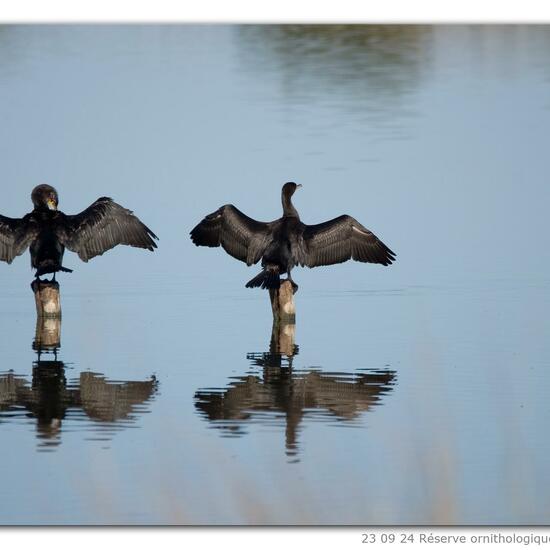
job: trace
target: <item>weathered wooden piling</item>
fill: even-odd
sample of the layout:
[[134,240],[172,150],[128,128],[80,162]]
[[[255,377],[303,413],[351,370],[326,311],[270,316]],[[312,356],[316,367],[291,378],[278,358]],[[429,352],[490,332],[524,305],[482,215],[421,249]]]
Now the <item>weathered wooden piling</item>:
[[281,282],[279,290],[270,289],[269,293],[273,313],[272,346],[277,352],[291,357],[294,355],[295,345],[295,314],[294,293],[292,284],[287,280]]
[[271,289],[269,291],[274,321],[274,322],[291,323],[295,323],[295,314],[294,293],[292,285],[290,281],[284,279],[281,283],[279,290]]
[[46,281],[34,280],[31,285],[35,298],[37,316],[35,338],[33,342],[33,349],[39,352],[52,352],[56,353],[60,347],[61,335],[61,315],[60,292],[59,282],[51,281]]
[[40,318],[61,318],[60,288],[58,282],[54,281],[41,281],[37,279],[30,284],[35,296],[37,315]]

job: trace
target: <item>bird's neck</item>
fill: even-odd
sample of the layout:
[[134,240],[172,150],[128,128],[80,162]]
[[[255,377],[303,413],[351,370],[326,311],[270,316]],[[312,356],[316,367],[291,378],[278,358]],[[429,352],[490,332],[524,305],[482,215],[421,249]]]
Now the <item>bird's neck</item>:
[[291,200],[291,196],[283,194],[282,197],[283,217],[294,217],[299,219],[299,215],[297,211],[293,205]]
[[58,212],[57,210],[50,210],[48,207],[44,206],[39,206],[34,208],[33,212],[37,215],[39,215],[43,218],[55,218]]

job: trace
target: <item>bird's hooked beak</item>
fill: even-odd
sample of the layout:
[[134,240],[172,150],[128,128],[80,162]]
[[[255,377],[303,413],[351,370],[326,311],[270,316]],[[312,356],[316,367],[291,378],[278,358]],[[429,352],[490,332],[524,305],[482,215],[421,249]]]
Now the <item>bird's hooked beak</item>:
[[49,210],[57,211],[57,204],[54,198],[50,197],[45,201]]
[[302,186],[302,184],[298,184],[297,183],[296,188],[301,188]]

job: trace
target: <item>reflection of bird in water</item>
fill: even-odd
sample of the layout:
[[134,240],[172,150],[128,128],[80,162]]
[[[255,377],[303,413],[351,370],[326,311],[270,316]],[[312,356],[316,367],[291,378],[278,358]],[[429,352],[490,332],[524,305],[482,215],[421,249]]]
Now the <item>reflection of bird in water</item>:
[[32,385],[23,378],[15,375],[11,372],[0,376],[0,417],[3,411],[12,411],[23,406],[37,422],[37,437],[43,441],[41,447],[59,446],[62,421],[68,415],[75,417],[82,416],[82,410],[90,420],[98,422],[103,426],[133,420],[133,413],[137,412],[136,407],[148,401],[156,391],[157,383],[154,377],[150,381],[127,382],[108,382],[102,375],[89,372],[80,373],[79,383],[75,385],[67,385],[64,362],[56,360],[38,360],[33,364]]
[[232,435],[243,435],[245,423],[267,423],[276,421],[284,415],[287,454],[294,456],[297,452],[297,435],[301,423],[308,418],[319,418],[325,421],[336,419],[350,421],[379,404],[382,397],[391,390],[395,382],[396,372],[387,370],[358,371],[354,373],[325,373],[312,369],[295,371],[292,367],[292,358],[275,351],[273,339],[268,353],[249,353],[247,357],[253,365],[262,368],[262,375],[251,374],[234,378],[228,387],[218,390],[198,390],[195,395],[195,407],[215,426]]
[[58,436],[66,409],[72,405],[74,401],[70,391],[66,387],[66,382],[64,364],[60,361],[37,361],[33,367],[32,383],[30,387],[26,380],[11,373],[0,377],[0,410],[11,410],[14,406],[23,407],[36,419],[37,438],[44,440],[42,446],[56,446],[60,442]]
[[82,260],[86,262],[95,257],[120,244],[152,250],[157,247],[154,241],[156,235],[137,218],[133,213],[106,197],[100,198],[84,211],[75,215],[67,215],[57,209],[58,203],[58,195],[55,189],[48,185],[38,185],[32,192],[33,211],[22,218],[13,219],[0,215],[0,260],[10,263],[30,246],[31,264],[36,271],[36,277],[49,273],[55,274],[59,271],[68,272],[73,271],[62,266],[62,262],[65,248],[77,253]]
[[225,205],[203,219],[191,232],[191,239],[198,246],[216,247],[221,245],[229,254],[249,265],[255,264],[262,259],[262,272],[248,282],[246,286],[276,289],[280,288],[280,275],[287,273],[295,292],[298,287],[291,279],[291,270],[297,265],[312,267],[341,263],[351,259],[362,262],[390,265],[395,259],[395,254],[370,231],[349,215],[343,215],[329,221],[315,225],[307,225],[301,222],[299,215],[290,199],[299,185],[289,181],[282,188],[283,217],[272,222],[260,222],[250,218],[231,205]]
[[80,376],[80,405],[90,419],[105,422],[115,422],[128,418],[137,406],[149,400],[158,385],[155,376],[148,381],[130,381],[117,383],[105,380],[102,375],[84,371]]

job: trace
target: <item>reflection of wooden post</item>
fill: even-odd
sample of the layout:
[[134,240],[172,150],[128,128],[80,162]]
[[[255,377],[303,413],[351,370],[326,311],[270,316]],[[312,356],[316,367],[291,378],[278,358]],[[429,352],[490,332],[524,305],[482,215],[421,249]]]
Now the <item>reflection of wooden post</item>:
[[31,286],[35,296],[37,315],[40,318],[60,318],[61,316],[60,291],[59,284],[53,281],[44,281],[34,280]]
[[282,323],[274,320],[273,324],[272,335],[270,350],[275,353],[285,355],[288,357],[292,357],[296,354],[295,337],[295,324],[291,323]]
[[61,317],[44,317],[39,316],[37,317],[35,338],[33,344],[33,349],[39,352],[44,351],[56,351],[60,348],[61,330]]
[[287,280],[283,280],[278,290],[270,289],[269,291],[273,314],[274,322],[293,323],[295,322],[295,315],[294,294],[292,284]]

